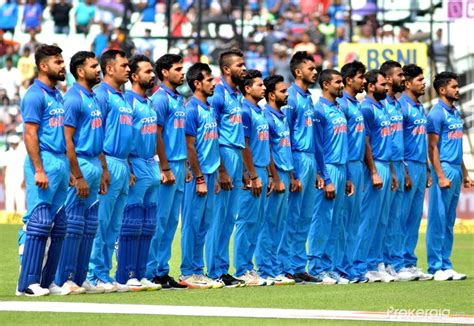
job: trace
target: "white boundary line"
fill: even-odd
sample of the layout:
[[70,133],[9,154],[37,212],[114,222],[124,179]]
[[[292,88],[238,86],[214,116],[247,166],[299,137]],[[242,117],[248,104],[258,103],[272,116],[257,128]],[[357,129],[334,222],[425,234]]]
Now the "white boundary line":
[[336,310],[285,309],[261,308],[220,307],[198,306],[178,306],[156,305],[114,304],[90,303],[80,303],[58,302],[4,301],[0,303],[0,311],[21,312],[44,312],[118,314],[155,315],[192,316],[217,317],[267,318],[292,319],[314,319],[337,320],[381,321],[402,322],[431,323],[464,324],[474,324],[474,316],[467,316],[463,315],[451,316],[423,314],[417,314],[415,309],[414,313],[396,314],[390,314],[386,312],[371,312]]

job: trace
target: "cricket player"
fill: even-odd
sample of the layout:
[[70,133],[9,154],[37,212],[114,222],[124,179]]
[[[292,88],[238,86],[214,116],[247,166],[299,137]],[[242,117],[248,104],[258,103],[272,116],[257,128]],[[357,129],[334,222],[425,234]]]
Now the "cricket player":
[[158,198],[158,191],[160,183],[160,174],[158,164],[154,157],[156,152],[157,134],[157,115],[151,106],[150,100],[146,96],[146,91],[154,87],[155,79],[154,66],[148,57],[141,55],[134,55],[129,62],[130,71],[129,78],[133,88],[125,93],[126,100],[134,111],[133,134],[132,147],[129,158],[131,172],[135,178],[135,183],[130,187],[126,207],[125,205],[122,225],[118,242],[116,279],[118,283],[127,285],[131,291],[150,290],[156,290],[161,289],[161,285],[149,281],[145,276],[151,239],[155,233],[156,225]]
[[[24,245],[17,291],[17,295],[40,296],[51,294],[63,294],[62,289],[53,283],[60,255],[67,224],[63,205],[66,199],[69,176],[69,166],[66,155],[66,145],[64,135],[64,112],[63,99],[59,91],[55,87],[57,82],[65,80],[65,67],[61,49],[57,46],[42,44],[35,51],[35,61],[38,72],[38,77],[25,95],[21,103],[21,113],[25,126],[24,133],[25,143],[28,154],[24,167],[25,171],[27,211],[23,218],[26,227],[25,232],[20,232],[19,246]],[[43,263],[48,236],[51,240],[45,265]]]
[[[268,123],[258,102],[264,98],[265,90],[261,72],[254,70],[248,70],[242,82],[241,89],[244,96],[242,103],[242,120],[245,138],[245,149],[241,152],[246,170],[244,190],[242,194],[234,238],[234,262],[236,278],[241,281],[247,286],[258,286],[267,285],[267,281],[258,275],[253,264],[253,257],[259,235],[263,225],[266,200],[266,191],[268,183],[268,175],[267,168],[270,163],[270,152]],[[274,282],[269,281],[269,286]]]
[[377,258],[379,262],[378,267],[379,275],[384,278],[393,278],[398,281],[398,275],[393,267],[394,261],[402,259],[400,249],[404,236],[402,228],[402,210],[404,189],[406,169],[404,163],[404,143],[403,120],[403,114],[399,103],[396,96],[404,90],[405,86],[405,79],[401,65],[397,61],[390,60],[385,62],[381,65],[380,70],[386,75],[387,87],[388,89],[386,98],[382,102],[386,110],[386,112],[391,122],[392,148],[392,152],[391,163],[395,172],[399,186],[395,192],[389,192],[389,203],[386,207],[389,215],[387,228],[385,238],[383,241],[383,250],[382,257]]
[[[361,105],[366,130],[365,169],[365,192],[362,204],[362,221],[358,233],[358,247],[354,264],[357,275],[364,275],[370,283],[382,280],[377,270],[377,262],[382,249],[382,245],[388,218],[388,211],[385,207],[388,203],[390,190],[396,189],[396,178],[392,174],[390,163],[392,148],[391,125],[384,106],[381,101],[385,99],[387,91],[386,75],[379,70],[371,70],[365,74],[366,83],[365,88],[367,95]],[[393,281],[393,278],[385,278],[386,281]]]
[[279,249],[288,214],[288,199],[291,187],[295,187],[295,182],[293,176],[293,159],[291,150],[290,133],[289,126],[285,115],[281,110],[288,102],[288,87],[281,74],[264,78],[266,104],[264,112],[269,128],[269,136],[271,155],[270,160],[269,176],[273,181],[274,188],[266,202],[263,225],[259,236],[255,253],[255,259],[259,275],[263,278],[278,285],[294,285],[295,281],[284,276],[283,265],[279,253]]
[[3,155],[1,164],[3,168],[3,188],[5,192],[5,210],[10,213],[20,213],[24,214],[26,210],[25,201],[25,182],[23,169],[18,169],[18,162],[24,162],[27,156],[26,148],[24,142],[20,136],[16,134],[12,134],[7,136],[6,140],[8,144],[9,148]]
[[224,288],[224,282],[216,281],[204,275],[204,248],[206,236],[212,220],[216,218],[215,205],[215,196],[217,181],[216,176],[220,164],[218,132],[215,110],[209,105],[207,100],[213,93],[216,84],[210,68],[206,63],[196,63],[190,67],[186,75],[187,82],[194,95],[186,106],[186,121],[185,130],[189,164],[194,178],[186,186],[182,223],[181,246],[182,261],[180,283],[190,288]]
[[71,294],[88,293],[101,293],[106,290],[102,287],[97,287],[90,283],[86,278],[93,242],[98,226],[98,193],[105,194],[108,186],[105,181],[106,175],[102,181],[102,174],[109,174],[105,160],[101,161],[98,157],[102,154],[104,137],[103,115],[92,88],[100,82],[100,66],[93,52],[80,51],[72,56],[70,63],[70,71],[77,80],[64,96],[66,149],[69,162],[73,186],[69,187],[65,207],[67,222],[67,230],[56,275],[55,283],[63,288],[63,292],[71,292]]
[[363,115],[362,115],[360,102],[356,98],[357,94],[362,93],[364,90],[366,68],[360,61],[354,61],[343,66],[341,72],[344,88],[342,97],[336,99],[343,111],[347,120],[348,154],[347,168],[351,174],[352,182],[354,186],[354,195],[345,197],[344,220],[344,229],[346,233],[346,243],[342,245],[344,254],[344,268],[350,283],[364,283],[369,280],[363,276],[356,274],[353,268],[354,259],[356,250],[358,229],[361,223],[361,206],[364,190],[364,165],[363,161],[365,153],[365,139],[366,135]]
[[176,288],[187,288],[169,276],[169,261],[171,257],[171,247],[178,223],[181,205],[183,199],[186,175],[186,169],[185,164],[187,157],[185,130],[185,124],[186,114],[183,97],[177,92],[177,88],[184,83],[184,70],[181,56],[172,54],[165,54],[156,61],[155,66],[156,74],[161,81],[160,88],[151,96],[152,108],[157,112],[157,153],[160,161],[161,183],[158,196],[160,203],[157,208],[157,227],[151,243],[146,273],[147,277],[155,283],[161,285],[163,289]]
[[345,194],[352,197],[354,190],[350,175],[347,171],[348,144],[347,123],[344,112],[335,99],[342,97],[343,85],[341,74],[337,70],[326,69],[319,73],[319,84],[322,90],[322,95],[315,106],[314,123],[315,141],[322,146],[322,155],[318,161],[319,170],[324,181],[324,188],[318,191],[320,204],[314,212],[308,239],[308,270],[310,274],[315,276],[322,284],[350,284],[343,266],[345,235],[343,216]]
[[317,279],[306,272],[307,257],[306,252],[306,243],[313,213],[315,208],[317,164],[315,157],[315,144],[312,119],[314,112],[313,104],[309,88],[316,83],[317,72],[313,57],[306,52],[300,51],[294,54],[290,61],[290,68],[295,80],[289,88],[288,104],[282,110],[286,116],[289,124],[294,166],[294,177],[300,180],[302,187],[300,192],[297,186],[294,192],[290,192],[288,218],[281,245],[280,252],[286,277],[294,279],[296,283],[311,282],[317,283]]
[[116,241],[119,236],[130,183],[134,183],[130,173],[129,165],[127,160],[133,144],[133,125],[134,113],[132,108],[126,100],[121,88],[128,80],[130,71],[128,60],[124,52],[112,49],[104,52],[100,58],[100,64],[103,75],[103,80],[95,90],[98,103],[103,113],[105,132],[103,151],[110,176],[110,183],[106,194],[99,195],[99,205],[98,209],[99,221],[98,230],[94,240],[89,267],[88,279],[94,285],[105,288],[105,292],[112,292],[116,291],[125,292],[129,290],[128,286],[116,282],[110,275],[112,267],[112,257]]
[[433,178],[433,185],[430,190],[429,196],[428,223],[426,239],[427,245],[428,273],[434,274],[434,280],[438,281],[453,280],[465,280],[467,275],[456,272],[453,268],[450,258],[453,242],[453,229],[456,217],[456,210],[462,184],[466,188],[474,187],[474,181],[470,178],[462,157],[463,149],[462,145],[463,131],[463,121],[458,110],[453,103],[459,99],[459,87],[458,76],[451,72],[443,72],[435,76],[433,85],[439,97],[439,101],[429,113],[427,129],[428,135],[428,147],[430,159],[434,171]]
[[221,53],[219,59],[219,65],[222,75],[220,83],[216,85],[213,96],[208,99],[210,106],[215,109],[218,125],[221,163],[218,170],[218,180],[221,190],[216,197],[216,208],[217,216],[211,223],[210,229],[207,234],[206,245],[206,262],[208,274],[210,278],[221,280],[227,287],[238,287],[242,283],[229,274],[229,242],[233,231],[239,208],[241,195],[243,162],[242,161],[242,151],[245,147],[244,131],[242,126],[241,105],[242,95],[237,86],[241,83],[246,70],[243,53],[237,49],[231,49]]
[[413,64],[403,66],[403,71],[405,78],[405,90],[399,100],[403,115],[404,141],[404,160],[407,172],[405,178],[401,223],[401,228],[403,236],[400,247],[395,250],[401,252],[395,255],[402,258],[393,260],[393,265],[399,281],[424,280],[429,280],[433,278],[432,274],[422,272],[417,266],[417,259],[415,252],[420,224],[423,212],[425,193],[426,188],[431,186],[432,181],[430,169],[427,160],[427,140],[426,131],[427,119],[423,105],[419,98],[425,94],[425,81],[422,68]]

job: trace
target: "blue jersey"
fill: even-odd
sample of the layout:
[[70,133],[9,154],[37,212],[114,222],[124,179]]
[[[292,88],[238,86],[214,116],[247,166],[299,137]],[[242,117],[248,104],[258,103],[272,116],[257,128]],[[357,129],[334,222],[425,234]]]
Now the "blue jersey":
[[347,92],[343,91],[343,97],[336,100],[340,105],[345,115],[347,121],[348,135],[348,159],[351,161],[361,161],[364,159],[365,151],[365,138],[366,136],[364,120],[361,110],[360,102],[355,98],[349,95]]
[[220,84],[216,85],[213,96],[208,99],[211,106],[215,109],[219,132],[219,141],[220,145],[241,149],[245,148],[245,143],[241,112],[242,112],[241,103],[242,97],[241,93],[237,90],[232,89],[224,79],[222,79]]
[[134,112],[133,139],[132,149],[130,153],[130,157],[137,157],[145,159],[149,159],[153,158],[156,152],[157,136],[157,116],[155,111],[151,107],[150,101],[133,91],[130,90],[125,93],[125,98],[132,108]]
[[392,143],[392,156],[391,161],[402,161],[404,158],[404,146],[403,123],[403,116],[400,104],[396,98],[392,98],[388,94],[386,98],[381,102],[384,106],[391,123]]
[[422,103],[415,103],[409,96],[404,93],[399,99],[403,115],[404,141],[404,159],[417,162],[426,163],[427,159],[427,144],[426,133],[427,117]]
[[21,110],[22,118],[25,123],[33,123],[39,125],[38,132],[39,151],[46,151],[63,155],[66,151],[64,132],[64,118],[65,112],[63,104],[63,99],[60,92],[56,88],[52,89],[40,81],[36,79],[33,84],[26,93],[21,103]]
[[294,83],[288,89],[289,96],[288,99],[288,105],[282,108],[283,111],[287,117],[290,130],[292,150],[300,152],[314,153],[314,142],[313,125],[312,121],[314,113],[313,102],[309,91],[304,91]]
[[264,112],[269,128],[269,138],[271,149],[271,153],[275,166],[282,171],[292,171],[294,168],[291,149],[290,132],[286,116],[283,112],[277,111],[267,104],[265,108]]
[[78,156],[95,157],[102,153],[104,139],[103,116],[96,98],[95,94],[77,83],[73,84],[64,97],[65,120],[64,125],[75,128],[73,140],[75,147],[75,151]]
[[373,159],[381,161],[390,161],[392,158],[392,148],[391,125],[390,120],[383,105],[367,96],[361,104],[361,109],[363,114],[366,131],[366,136],[370,137],[370,143]]
[[440,162],[446,162],[452,164],[460,165],[462,161],[463,150],[462,146],[463,130],[463,123],[459,111],[454,107],[450,107],[442,101],[441,100],[429,111],[428,118],[427,132],[437,134],[439,137],[438,147],[440,159]]
[[126,159],[128,157],[132,147],[133,127],[134,112],[130,105],[127,102],[123,93],[114,89],[113,87],[103,81],[95,91],[97,100],[104,116],[105,116],[105,137],[104,141],[103,152],[107,155],[122,159]]
[[249,138],[249,146],[252,154],[253,162],[256,167],[265,167],[269,165],[270,161],[269,125],[262,110],[258,105],[254,105],[246,99],[243,99],[242,106],[242,118],[244,133],[246,138]]
[[195,137],[195,147],[202,174],[212,174],[217,170],[220,164],[220,159],[217,122],[216,119],[215,111],[212,107],[196,98],[197,97],[192,97],[186,106],[187,113],[185,130],[187,135]]
[[185,135],[185,130],[186,112],[183,97],[178,93],[161,84],[159,89],[153,95],[151,99],[153,108],[157,114],[157,124],[162,127],[162,133],[166,156],[168,161],[179,161],[187,159],[187,153]]

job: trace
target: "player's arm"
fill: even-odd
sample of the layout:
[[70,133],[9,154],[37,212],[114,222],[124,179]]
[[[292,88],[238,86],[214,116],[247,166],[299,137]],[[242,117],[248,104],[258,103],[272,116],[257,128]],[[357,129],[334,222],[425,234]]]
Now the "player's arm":
[[464,160],[463,160],[461,165],[462,169],[463,179],[463,183],[465,188],[469,188],[474,186],[474,182],[470,177],[467,169],[465,165]]
[[245,147],[242,152],[242,156],[244,164],[249,174],[250,180],[250,187],[252,194],[256,197],[260,197],[262,190],[262,181],[259,177],[257,173],[255,168],[253,159],[249,144],[249,138],[245,136]]
[[35,123],[31,123],[27,122],[25,125],[25,145],[30,159],[33,165],[35,172],[35,184],[41,189],[48,189],[49,181],[44,169],[40,156],[39,141],[38,135],[39,125]]
[[200,166],[196,149],[195,148],[195,142],[196,138],[194,136],[186,135],[186,141],[188,157],[188,161],[191,169],[195,177],[196,181],[196,193],[200,196],[205,196],[208,191],[204,176],[203,175]]
[[[267,197],[274,189],[277,193],[281,193],[285,192],[285,185],[281,180],[275,165],[274,162],[272,153],[271,152],[270,159],[270,163],[267,168],[269,176],[269,190],[267,193]],[[271,182],[271,187],[270,185]]]
[[365,151],[365,155],[364,160],[370,173],[373,187],[380,189],[383,187],[383,183],[379,175],[374,162],[371,149],[370,142],[370,137],[366,135]]
[[103,195],[107,193],[109,184],[110,184],[110,174],[104,153],[99,154],[99,159],[101,163],[102,171],[101,179],[100,184],[99,194]]
[[152,101],[153,108],[157,114],[157,143],[156,152],[159,158],[160,163],[161,175],[161,180],[163,184],[175,184],[175,178],[174,174],[171,169],[166,155],[163,136],[163,127],[165,123],[169,105],[167,97],[157,96],[157,98]]
[[428,133],[428,151],[430,160],[433,166],[435,172],[438,178],[438,181],[440,188],[451,188],[451,181],[446,177],[442,168],[440,160],[440,156],[438,147],[439,139],[439,135],[434,133]]
[[66,146],[66,151],[69,162],[70,168],[70,172],[72,175],[78,196],[84,198],[89,197],[89,186],[87,182],[84,178],[78,162],[76,154],[75,147],[73,140],[75,132],[75,127],[65,125],[65,129],[64,130],[65,134]]
[[[313,126],[315,142],[315,158],[318,166],[317,170],[319,175],[323,179],[324,183],[323,190],[324,188],[325,197],[328,199],[334,199],[336,196],[335,187],[330,177],[326,167],[324,153],[322,145],[324,141],[324,127],[326,120],[323,114],[319,110],[315,110],[315,117],[314,121]],[[316,185],[318,187],[318,181]]]
[[396,174],[395,169],[391,161],[389,164],[389,165],[391,173],[391,179],[392,177],[391,184],[391,189],[392,191],[396,191],[398,188],[398,179]]

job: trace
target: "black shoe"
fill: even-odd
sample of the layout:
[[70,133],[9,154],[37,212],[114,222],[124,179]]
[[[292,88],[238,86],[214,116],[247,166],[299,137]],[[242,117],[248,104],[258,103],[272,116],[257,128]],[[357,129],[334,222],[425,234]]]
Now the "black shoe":
[[322,282],[317,278],[311,275],[306,272],[304,273],[295,273],[294,276],[295,278],[299,278],[303,280],[306,283],[313,283],[317,284]]
[[219,279],[221,281],[224,283],[225,287],[232,288],[234,288],[242,286],[242,282],[233,277],[232,275],[228,274],[222,274]]
[[167,289],[185,289],[188,287],[185,285],[183,285],[175,281],[172,277],[168,275],[165,275],[161,277],[155,276],[152,281],[157,284],[161,284],[162,288],[162,289],[166,290]]
[[304,284],[304,280],[301,278],[296,276],[296,274],[285,273],[285,275],[284,276],[295,281],[296,284]]

